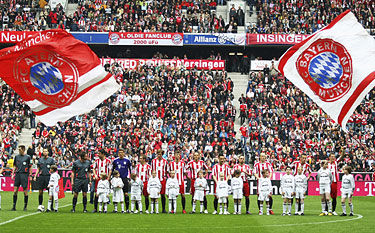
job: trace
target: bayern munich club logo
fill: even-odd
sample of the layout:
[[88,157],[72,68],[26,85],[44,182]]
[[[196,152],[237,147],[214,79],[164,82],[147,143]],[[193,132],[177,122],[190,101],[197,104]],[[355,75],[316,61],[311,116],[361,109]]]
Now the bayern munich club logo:
[[14,76],[22,85],[25,93],[31,99],[35,99],[50,107],[59,108],[70,104],[74,100],[77,95],[78,90],[78,86],[77,82],[79,73],[77,69],[73,63],[53,52],[43,49],[39,49],[31,49],[18,58],[14,67]]
[[118,34],[114,33],[112,33],[111,35],[110,33],[109,39],[112,44],[118,44],[120,40],[120,36]]
[[179,34],[174,34],[172,37],[172,42],[177,45],[181,44],[181,43],[183,40],[182,36]]
[[335,101],[343,97],[350,89],[352,85],[352,60],[350,55],[344,46],[334,40],[328,39],[319,39],[313,43],[306,49],[301,54],[298,58],[296,64],[298,72],[305,82],[311,89],[322,101],[329,102]]

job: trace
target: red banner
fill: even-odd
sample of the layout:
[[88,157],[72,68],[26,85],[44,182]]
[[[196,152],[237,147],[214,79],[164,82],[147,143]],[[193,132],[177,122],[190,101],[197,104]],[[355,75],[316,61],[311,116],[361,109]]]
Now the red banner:
[[104,65],[108,62],[111,64],[117,62],[122,68],[127,69],[135,69],[139,66],[147,65],[156,66],[161,66],[163,65],[169,67],[190,69],[207,70],[225,70],[225,60],[194,60],[186,59],[188,60],[178,59],[123,59],[101,58],[102,65]]
[[25,39],[38,33],[39,32],[32,31],[34,32],[28,31],[0,31],[0,43],[16,43],[20,42]]
[[296,34],[247,34],[247,45],[293,45],[298,43],[302,41],[308,37],[310,35]]
[[127,45],[150,46],[183,46],[183,33],[169,33],[151,32],[147,33],[129,32],[122,33],[120,32],[110,32],[108,41],[109,45]]

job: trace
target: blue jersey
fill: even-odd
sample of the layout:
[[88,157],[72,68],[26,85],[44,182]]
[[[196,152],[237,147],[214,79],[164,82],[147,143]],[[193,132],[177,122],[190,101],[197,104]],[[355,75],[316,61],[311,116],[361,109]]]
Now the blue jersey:
[[117,170],[120,174],[120,177],[123,178],[127,178],[129,174],[131,171],[131,164],[130,160],[129,160],[125,158],[122,159],[118,158],[114,160],[112,166],[113,164],[113,170]]

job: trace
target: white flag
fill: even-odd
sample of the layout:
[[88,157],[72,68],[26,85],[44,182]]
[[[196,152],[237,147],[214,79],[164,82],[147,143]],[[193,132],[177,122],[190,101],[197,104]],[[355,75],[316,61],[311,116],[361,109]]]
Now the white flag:
[[300,43],[290,48],[280,59],[277,66],[279,71],[295,85],[306,94],[318,105],[337,123],[341,125],[344,131],[346,131],[346,124],[349,118],[366,95],[375,86],[375,41],[367,32],[357,20],[353,13],[352,14],[349,10],[341,14],[328,25],[315,33]]

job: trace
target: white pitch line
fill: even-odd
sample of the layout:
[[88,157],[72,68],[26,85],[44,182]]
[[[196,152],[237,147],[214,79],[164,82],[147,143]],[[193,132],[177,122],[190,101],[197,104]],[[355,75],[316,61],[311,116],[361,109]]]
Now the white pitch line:
[[[0,223],[0,226],[16,221],[20,219],[24,218],[38,214],[42,213],[44,212],[41,212],[37,211],[39,212],[29,213],[31,214],[22,215],[12,219]],[[73,204],[69,204],[65,205],[58,208],[64,208],[69,206]],[[77,204],[79,204],[78,202]]]

